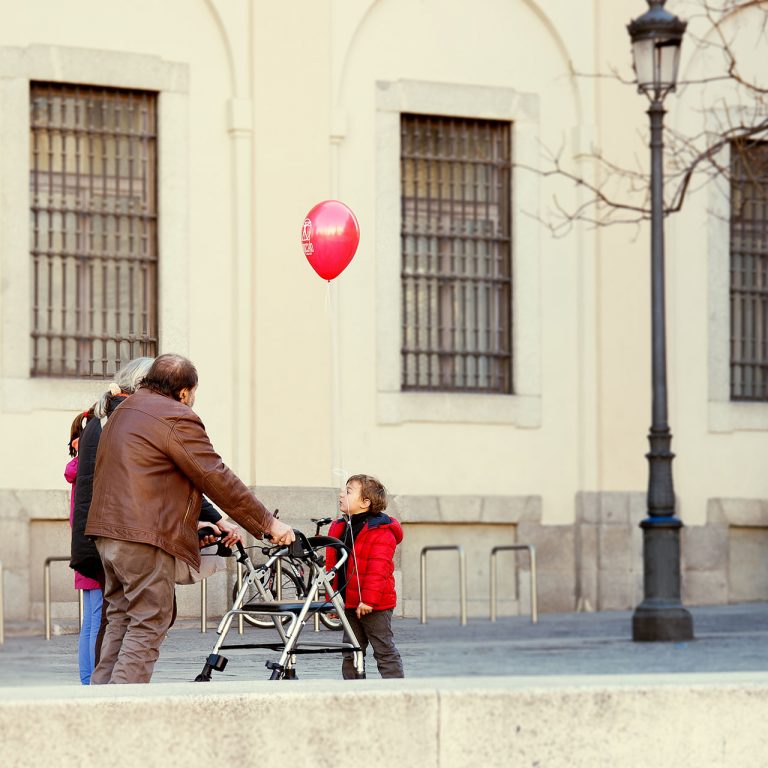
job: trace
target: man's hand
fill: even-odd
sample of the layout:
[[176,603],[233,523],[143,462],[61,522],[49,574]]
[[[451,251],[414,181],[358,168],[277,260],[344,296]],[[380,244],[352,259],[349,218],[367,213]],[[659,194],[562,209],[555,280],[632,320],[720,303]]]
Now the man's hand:
[[199,538],[199,546],[201,549],[216,543],[218,534],[220,536],[221,531],[218,525],[210,522],[199,521],[197,527],[198,531],[204,528],[209,528],[215,531],[215,535],[209,535]]
[[296,539],[292,528],[281,521],[277,519],[273,519],[268,532],[271,537],[272,543],[276,545],[287,545],[291,543]]
[[374,610],[372,607],[362,602],[360,602],[356,610],[356,615],[359,620],[361,617],[370,613]]
[[222,519],[217,524],[217,526],[224,535],[222,542],[225,546],[231,549],[235,547],[237,542],[243,540],[243,535],[241,529],[231,521]]

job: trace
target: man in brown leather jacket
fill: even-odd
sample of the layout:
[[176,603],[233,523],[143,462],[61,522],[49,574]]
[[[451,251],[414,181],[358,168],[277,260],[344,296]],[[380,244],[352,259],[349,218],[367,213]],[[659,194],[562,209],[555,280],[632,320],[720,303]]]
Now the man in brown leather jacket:
[[277,545],[292,542],[293,530],[275,518],[224,463],[213,448],[202,423],[192,409],[197,387],[197,371],[191,362],[182,356],[165,354],[155,360],[140,389],[117,408],[105,426],[99,444],[86,535],[94,537],[107,576],[104,595],[108,624],[99,662],[91,677],[91,684],[149,682],[163,638],[171,622],[173,604],[175,557],[197,568],[200,561],[197,527],[202,492],[253,535],[269,532]]

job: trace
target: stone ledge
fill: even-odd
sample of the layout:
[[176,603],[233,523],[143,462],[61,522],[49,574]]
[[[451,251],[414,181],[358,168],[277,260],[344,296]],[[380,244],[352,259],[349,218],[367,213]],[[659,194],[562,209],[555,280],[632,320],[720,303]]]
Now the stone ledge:
[[484,524],[516,524],[522,521],[541,521],[541,496],[424,496],[400,495],[392,497],[391,508],[395,517],[406,523],[435,523],[439,522]]
[[[368,768],[391,765],[450,768],[540,765],[555,768],[577,765],[670,768],[693,764],[699,768],[762,767],[768,744],[762,716],[768,704],[768,674],[751,674],[557,678],[441,678],[393,681],[344,681],[246,682],[103,687],[5,688],[0,703],[0,729],[4,733],[3,761],[6,768],[86,768],[105,765],[167,766],[170,756],[174,765],[208,768],[225,753],[228,761],[250,765],[283,755],[296,765],[350,765],[364,755]],[[204,723],[225,723],[229,734],[223,744],[220,728],[200,726]],[[380,733],[381,722],[387,722],[386,734],[372,745],[370,733]],[[329,718],[343,726],[328,727]]]
[[731,526],[760,527],[768,527],[768,499],[710,498],[707,504],[707,523],[726,524]]
[[639,523],[646,514],[646,496],[644,492],[630,491],[581,491],[576,494],[575,506],[577,523],[616,525],[624,526],[629,525],[634,526]]
[[59,490],[16,490],[0,489],[0,520],[6,521],[13,520],[50,519],[61,519],[68,520],[69,510],[69,490],[65,489]]

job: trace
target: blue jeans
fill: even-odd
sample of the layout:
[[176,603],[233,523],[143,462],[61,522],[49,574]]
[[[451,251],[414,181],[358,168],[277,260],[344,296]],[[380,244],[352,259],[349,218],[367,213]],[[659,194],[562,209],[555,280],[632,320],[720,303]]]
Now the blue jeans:
[[103,597],[102,592],[99,588],[90,590],[83,590],[83,623],[79,638],[78,651],[80,677],[82,685],[89,685],[92,672],[95,665],[95,649],[97,636],[100,626]]

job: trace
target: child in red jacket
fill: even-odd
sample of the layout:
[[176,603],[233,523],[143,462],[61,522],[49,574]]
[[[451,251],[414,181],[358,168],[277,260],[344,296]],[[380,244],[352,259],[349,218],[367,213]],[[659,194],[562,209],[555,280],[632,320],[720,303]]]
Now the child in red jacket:
[[[383,513],[387,505],[386,489],[379,481],[369,475],[352,475],[339,495],[339,506],[343,516],[330,525],[329,535],[340,539],[350,548],[350,555],[337,574],[334,584],[344,599],[346,616],[364,653],[370,643],[381,678],[400,678],[404,677],[401,657],[395,645],[391,624],[392,614],[397,601],[394,579],[394,551],[403,538],[402,529],[398,521]],[[344,679],[355,679],[355,672],[352,654],[344,653],[342,672]],[[332,568],[336,560],[335,550],[328,548],[328,567]]]

